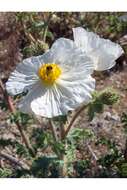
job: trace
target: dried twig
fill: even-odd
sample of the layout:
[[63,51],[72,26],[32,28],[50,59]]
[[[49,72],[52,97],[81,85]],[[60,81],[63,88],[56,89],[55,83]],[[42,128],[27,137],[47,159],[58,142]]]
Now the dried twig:
[[4,165],[3,158],[0,158],[0,168],[4,168]]
[[23,29],[24,31],[25,36],[30,40],[28,41],[35,43],[36,41],[36,40],[30,32],[27,32],[27,28],[23,21],[24,20],[21,20]]
[[[2,80],[0,80],[0,87],[4,96],[6,102],[11,113],[15,113],[16,112],[15,108],[13,104],[13,102],[10,96],[8,96],[6,89],[4,87]],[[22,128],[22,127],[17,120],[15,123],[20,133],[23,140],[23,141],[31,154],[32,154],[34,157],[35,153],[26,135],[25,134],[25,133]]]
[[94,160],[97,161],[98,159],[96,155],[89,144],[87,144],[88,149],[90,152]]
[[29,170],[29,169],[28,165],[27,165],[21,161],[20,161],[17,159],[3,152],[0,152],[0,157],[1,157],[8,160],[14,164],[15,164],[21,167],[22,169]]

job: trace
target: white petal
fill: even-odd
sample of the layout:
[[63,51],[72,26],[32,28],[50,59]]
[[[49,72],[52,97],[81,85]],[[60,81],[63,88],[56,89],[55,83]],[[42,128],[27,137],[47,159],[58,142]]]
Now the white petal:
[[60,105],[61,105],[59,98],[59,94],[57,93],[56,92],[54,86],[52,89],[51,87],[49,88],[45,86],[43,86],[41,82],[39,83],[38,81],[38,84],[34,85],[34,88],[32,89],[31,90],[24,99],[20,102],[18,106],[19,110],[25,113],[38,115],[41,116],[49,118],[51,118],[56,116],[65,114],[61,109]]
[[25,113],[32,114],[33,112],[31,108],[31,102],[35,99],[39,98],[39,97],[44,95],[46,93],[47,89],[46,90],[45,86],[42,85],[41,81],[39,81],[35,84],[34,84],[32,88],[28,93],[23,99],[23,100],[19,102],[18,106],[19,110]]
[[64,113],[61,106],[60,97],[59,99],[59,94],[54,93],[54,88],[49,88],[44,95],[42,94],[43,95],[35,99],[31,102],[31,108],[33,112],[37,115],[45,117],[50,118],[61,115],[65,115],[65,111]]
[[113,67],[113,65],[114,67],[116,63],[113,56],[109,54],[106,53],[108,52],[103,52],[103,49],[100,53],[100,50],[95,50],[97,51],[92,51],[90,55],[91,58],[94,63],[94,69],[98,71],[102,71],[107,70]]
[[9,94],[14,95],[21,93],[24,91],[31,89],[32,85],[38,81],[38,74],[37,76],[38,69],[41,65],[42,64],[44,63],[43,58],[42,60],[43,54],[42,56],[32,57],[28,58],[24,60],[23,61],[23,62],[18,64],[15,70],[10,76],[6,84],[6,87]]
[[78,28],[73,28],[73,30],[74,40],[77,46],[81,48],[84,52],[88,53],[96,49],[97,47],[98,49],[98,44],[99,36],[95,35],[97,34],[93,35],[95,34],[91,32],[87,32],[84,28],[80,27],[76,27]]
[[91,58],[94,63],[95,67],[94,69],[97,70],[105,70],[109,69],[115,65],[115,60],[121,56],[124,52],[120,45],[110,41],[110,40],[105,39],[101,38],[96,34],[92,32],[89,32],[84,29],[80,27],[73,29],[74,37],[75,42],[77,46],[81,48],[83,52],[87,53],[87,55],[91,57]]
[[65,69],[68,73],[68,71],[72,71],[72,73],[76,70],[78,69],[80,73],[80,71],[84,70],[84,74],[87,75],[91,74],[93,71],[94,66],[93,63],[89,57],[85,55],[84,54],[80,49],[81,48],[77,48],[77,47],[72,40],[67,39],[63,38],[61,38],[57,40],[56,41],[51,48],[51,55],[52,53],[53,62],[57,64],[60,64],[61,67],[63,67],[65,73]]
[[42,64],[44,63],[43,59],[41,62],[40,60],[40,56],[34,56],[23,60],[23,62],[18,64],[16,68],[16,72],[17,70],[18,72],[23,74],[27,76],[29,75],[30,76],[37,74],[38,70],[38,69],[41,65]]
[[39,61],[42,63],[53,63],[53,56],[51,50],[49,50],[51,49],[47,50],[47,52],[42,55],[38,56]]
[[69,79],[63,80],[59,80],[57,85],[58,85],[57,89],[61,92],[62,96],[66,96],[69,101],[67,103],[65,99],[63,102],[64,105],[65,103],[65,107],[69,108],[69,110],[72,110],[76,108],[81,104],[83,103],[86,104],[90,101],[92,97],[91,94],[95,89],[95,79],[94,79],[90,76],[89,76],[82,78],[79,80],[78,80],[74,78],[73,79],[72,81],[68,80]]
[[87,104],[91,99],[91,93],[94,91],[95,87],[95,80],[90,76],[83,80],[72,82],[67,81],[59,80],[59,84],[56,84],[51,87],[46,87],[41,84],[43,83],[40,83],[36,84],[32,90],[28,93],[26,97],[24,97],[24,100],[20,102],[19,106],[18,106],[21,111],[27,113],[34,113],[35,115],[39,115],[45,117],[50,118],[61,115],[65,115],[67,114],[69,110],[73,110],[79,106],[83,103]]

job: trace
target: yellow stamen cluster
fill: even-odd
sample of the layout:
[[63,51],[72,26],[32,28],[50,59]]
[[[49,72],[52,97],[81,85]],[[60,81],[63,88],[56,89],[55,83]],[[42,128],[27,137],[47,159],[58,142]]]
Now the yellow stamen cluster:
[[47,63],[43,65],[39,68],[38,73],[39,76],[43,83],[47,85],[51,85],[55,83],[54,82],[58,79],[61,74],[61,69],[57,64],[53,63]]

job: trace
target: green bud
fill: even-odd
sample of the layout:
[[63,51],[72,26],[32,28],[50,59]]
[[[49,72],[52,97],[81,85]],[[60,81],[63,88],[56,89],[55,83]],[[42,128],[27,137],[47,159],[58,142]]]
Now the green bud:
[[91,102],[90,104],[89,102],[88,108],[88,112],[89,120],[91,121],[94,117],[96,113],[102,113],[104,109],[104,105],[112,105],[118,101],[119,97],[113,90],[114,89],[109,89],[109,88],[105,90],[100,92],[95,91],[92,95],[93,99]]
[[115,92],[112,92],[108,90],[106,91],[105,91],[101,93],[99,99],[100,97],[100,101],[104,104],[108,105],[112,105],[118,101],[119,97]]
[[122,163],[118,166],[120,174],[123,176],[121,177],[127,177],[127,163],[125,162]]

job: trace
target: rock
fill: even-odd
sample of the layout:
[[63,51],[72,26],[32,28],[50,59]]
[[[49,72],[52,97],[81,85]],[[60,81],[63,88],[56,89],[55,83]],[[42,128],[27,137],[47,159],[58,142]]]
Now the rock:
[[110,120],[111,118],[112,117],[110,112],[105,112],[104,111],[103,116],[105,120]]
[[112,120],[120,122],[120,117],[116,114],[111,117]]

